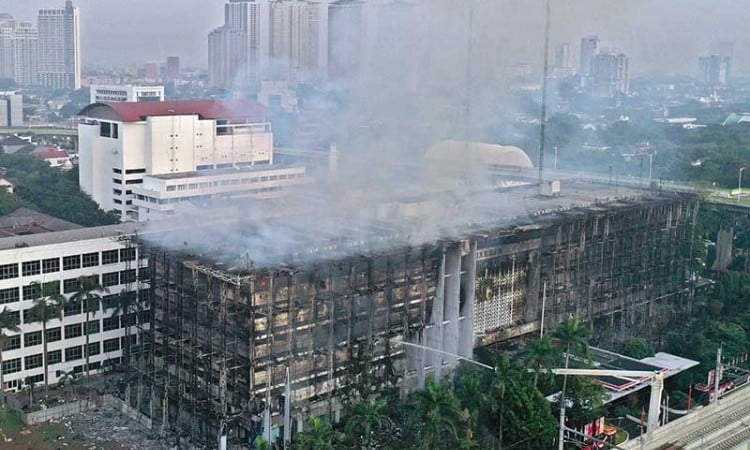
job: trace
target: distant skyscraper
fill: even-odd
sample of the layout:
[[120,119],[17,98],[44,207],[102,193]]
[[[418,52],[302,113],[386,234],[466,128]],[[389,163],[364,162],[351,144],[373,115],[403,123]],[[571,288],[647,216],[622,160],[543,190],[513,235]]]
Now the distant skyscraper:
[[74,7],[71,1],[67,0],[63,9],[41,9],[38,16],[39,38],[39,60],[38,67],[40,84],[45,87],[55,88],[80,89],[81,71],[80,14],[78,7]]
[[709,86],[716,86],[728,83],[731,69],[731,58],[718,55],[710,55],[699,58],[699,75],[702,82]]
[[600,97],[614,97],[618,95],[628,94],[629,90],[629,63],[628,58],[625,54],[610,50],[599,52],[594,56],[592,66],[593,86],[593,94]]
[[209,38],[209,78],[212,86],[221,88],[236,87],[258,89],[262,80],[275,80],[288,81],[293,84],[307,81],[325,74],[328,61],[328,13],[328,0],[280,0],[272,2],[268,0],[233,0],[225,5],[225,25],[210,32]]
[[149,81],[157,81],[159,78],[159,64],[156,62],[147,62],[144,66],[144,78]]
[[180,79],[180,61],[179,57],[175,56],[171,56],[166,58],[166,68],[165,79],[172,82],[176,80]]
[[556,47],[555,54],[555,67],[559,69],[568,69],[570,66],[570,45],[567,43],[561,43]]
[[328,22],[329,27],[328,31],[329,77],[335,80],[350,79],[360,76],[363,63],[366,56],[364,52],[366,41],[365,2],[341,0],[330,4]]
[[23,118],[23,100],[21,95],[15,94],[0,98],[0,126],[7,127],[20,127],[24,125]]
[[599,39],[597,35],[593,35],[582,38],[580,52],[580,64],[579,75],[582,77],[588,77],[592,75],[593,65],[594,58],[598,50]]
[[25,86],[37,84],[38,38],[37,31],[30,22],[26,22],[13,20],[11,16],[5,15],[0,18],[0,77],[14,80],[18,85]]

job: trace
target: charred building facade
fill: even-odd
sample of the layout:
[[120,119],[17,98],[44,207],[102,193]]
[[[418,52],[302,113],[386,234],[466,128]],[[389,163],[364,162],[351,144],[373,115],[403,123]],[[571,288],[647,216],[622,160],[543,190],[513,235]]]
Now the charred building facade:
[[690,308],[691,297],[692,233],[699,203],[694,195],[635,191],[607,199],[592,194],[593,187],[568,190],[567,200],[534,197],[524,218],[486,226],[470,225],[462,236],[414,245],[397,245],[370,251],[350,251],[299,265],[278,265],[262,269],[254,267],[249,256],[227,263],[208,254],[145,244],[149,255],[151,295],[143,309],[151,311],[152,325],[139,331],[139,352],[128,358],[129,370],[126,392],[127,401],[152,419],[155,428],[214,446],[223,439],[247,444],[256,436],[289,438],[311,414],[337,420],[357,370],[380,375],[405,390],[420,387],[427,376],[446,377],[461,357],[471,357],[473,348],[549,328],[573,315],[596,326],[616,329],[648,321],[665,307]]

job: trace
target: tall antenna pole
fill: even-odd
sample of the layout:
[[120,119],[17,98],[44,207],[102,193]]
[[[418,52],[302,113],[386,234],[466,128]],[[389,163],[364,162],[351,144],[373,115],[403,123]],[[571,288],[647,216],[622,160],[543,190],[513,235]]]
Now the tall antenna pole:
[[466,74],[466,93],[464,117],[465,121],[464,139],[465,151],[464,159],[465,163],[465,171],[464,175],[466,184],[468,184],[469,178],[469,167],[471,131],[471,113],[472,91],[472,84],[473,74],[472,70],[473,34],[474,1],[470,1],[469,6],[467,51]]
[[547,94],[548,88],[549,55],[550,35],[550,0],[546,0],[545,13],[545,28],[544,51],[543,76],[542,87],[542,98],[541,113],[540,134],[539,157],[538,167],[539,173],[538,175],[540,186],[543,180],[546,123]]

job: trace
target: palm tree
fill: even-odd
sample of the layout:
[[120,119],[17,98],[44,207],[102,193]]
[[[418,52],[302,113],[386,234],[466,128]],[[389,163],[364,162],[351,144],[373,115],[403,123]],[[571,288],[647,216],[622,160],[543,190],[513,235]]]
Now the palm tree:
[[[583,326],[578,318],[570,318],[557,326],[553,333],[553,337],[566,349],[565,356],[565,369],[568,369],[571,352],[572,350],[584,355],[588,355],[588,347],[585,340],[589,335],[589,330]],[[565,411],[565,396],[567,384],[567,375],[564,375],[562,389],[560,397],[560,416],[562,421]],[[562,430],[560,430],[560,436],[562,436]],[[561,422],[560,427],[564,426]]]
[[89,351],[90,335],[88,327],[91,312],[99,310],[102,299],[100,292],[108,293],[110,291],[100,284],[97,277],[85,276],[80,276],[77,280],[77,290],[71,298],[72,302],[81,302],[85,310],[86,318],[84,327],[85,337],[85,369],[86,377],[88,380],[90,373],[90,356]]
[[2,368],[2,364],[3,360],[2,355],[3,351],[9,340],[12,336],[6,334],[6,332],[10,332],[15,333],[20,332],[16,315],[5,306],[0,314],[0,402],[0,406],[5,406],[5,391],[4,378]]
[[497,414],[498,433],[497,440],[498,449],[502,450],[503,440],[503,432],[504,428],[503,423],[505,419],[505,408],[508,398],[508,393],[518,389],[518,384],[520,379],[524,375],[516,364],[506,355],[502,355],[497,362],[495,376],[494,376],[490,390],[494,401],[491,406],[491,410]]
[[550,369],[555,366],[559,357],[559,351],[553,347],[551,339],[547,336],[544,336],[540,339],[529,343],[525,345],[524,352],[527,364],[535,370],[534,381],[534,386],[538,386],[538,380],[540,372],[544,369]]
[[454,443],[459,440],[458,426],[461,420],[462,413],[459,401],[447,382],[437,382],[430,378],[426,382],[425,388],[413,393],[411,399],[411,415],[414,422],[418,426],[424,449],[429,450],[435,448],[440,441]]
[[382,436],[388,436],[395,427],[393,420],[387,415],[387,402],[383,399],[363,402],[354,405],[345,426],[345,431],[349,439],[355,439],[358,447],[369,449],[375,446]]
[[44,371],[44,380],[45,396],[47,395],[48,389],[48,360],[47,355],[48,351],[47,332],[47,325],[49,321],[55,318],[60,318],[67,300],[64,296],[56,292],[51,293],[51,295],[47,295],[46,289],[39,289],[39,284],[35,282],[31,284],[37,286],[36,292],[40,295],[34,301],[34,305],[29,312],[36,322],[41,322],[42,326],[43,359]]
[[302,450],[333,450],[339,448],[344,438],[343,434],[334,430],[329,423],[317,417],[311,417],[307,423],[307,428],[302,432],[298,434],[293,443],[292,448]]

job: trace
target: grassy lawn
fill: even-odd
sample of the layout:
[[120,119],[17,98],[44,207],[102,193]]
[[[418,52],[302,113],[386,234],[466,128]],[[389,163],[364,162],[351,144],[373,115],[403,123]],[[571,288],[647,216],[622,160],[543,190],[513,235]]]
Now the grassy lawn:
[[84,449],[83,444],[77,436],[72,436],[70,432],[63,424],[51,422],[28,427],[23,424],[19,412],[6,408],[0,408],[0,428],[6,437],[12,440],[8,442],[2,442],[2,436],[0,436],[0,447],[4,450],[54,450],[62,447],[62,443],[66,443],[66,449]]

